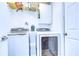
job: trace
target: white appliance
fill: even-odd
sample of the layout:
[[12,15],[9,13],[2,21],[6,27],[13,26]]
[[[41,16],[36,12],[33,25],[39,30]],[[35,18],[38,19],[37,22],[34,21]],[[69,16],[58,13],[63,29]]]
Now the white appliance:
[[[46,33],[45,32],[43,33],[38,33],[37,36],[37,56],[42,56],[42,38],[44,37],[48,37],[49,42],[48,43],[48,50],[50,50],[50,52],[55,54],[57,56],[61,55],[61,49],[60,51],[61,46],[60,43],[61,45],[60,41],[61,39],[60,38],[60,34],[56,33],[50,33],[52,32],[48,33],[50,32]],[[53,55],[52,54],[52,56],[53,56]]]
[[51,24],[52,22],[52,17],[51,19],[52,15],[52,7],[50,3],[49,5],[47,4],[40,3],[39,5],[40,15],[40,19],[38,21],[39,24]]
[[13,34],[9,34],[8,39],[8,55],[11,56],[29,56],[29,35],[28,34],[24,35]]

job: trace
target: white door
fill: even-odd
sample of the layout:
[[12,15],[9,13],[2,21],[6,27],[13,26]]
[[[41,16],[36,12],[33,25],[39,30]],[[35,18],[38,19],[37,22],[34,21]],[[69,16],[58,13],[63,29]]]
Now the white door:
[[79,56],[79,3],[65,3],[65,33],[67,33],[65,36],[65,56]]
[[27,35],[12,35],[8,37],[8,52],[9,56],[29,56],[29,36]]

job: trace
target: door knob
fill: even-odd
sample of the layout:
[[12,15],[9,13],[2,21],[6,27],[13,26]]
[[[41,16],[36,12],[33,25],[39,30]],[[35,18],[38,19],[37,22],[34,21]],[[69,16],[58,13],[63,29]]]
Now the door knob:
[[3,36],[1,41],[4,41],[8,39],[8,37],[7,36]]
[[63,34],[66,36],[69,34],[65,33]]

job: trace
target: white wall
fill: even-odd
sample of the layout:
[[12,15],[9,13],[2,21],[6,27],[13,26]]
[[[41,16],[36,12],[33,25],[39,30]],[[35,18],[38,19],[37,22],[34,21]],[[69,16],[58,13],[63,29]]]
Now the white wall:
[[[38,13],[36,12],[25,11],[24,9],[23,12],[21,11],[16,12],[16,10],[13,10],[9,8],[5,5],[5,6],[3,6],[4,5],[4,3],[2,3],[3,4],[2,7],[0,11],[4,11],[4,14],[2,16],[0,16],[1,17],[1,20],[0,21],[2,21],[3,18],[4,18],[4,15],[6,13],[6,16],[5,17],[7,20],[4,21],[9,23],[7,24],[8,26],[6,26],[8,28],[9,27],[9,30],[10,30],[10,28],[14,28],[14,27],[16,28],[16,27],[27,27],[27,25],[25,25],[25,22],[28,22],[29,25],[28,26],[30,30],[32,24],[34,24],[37,29],[37,27],[50,27],[50,25],[40,25],[38,26],[39,21],[38,20],[40,20],[40,19],[38,19]],[[8,10],[6,11],[6,9]],[[1,4],[1,3],[0,3]],[[6,4],[6,3],[5,4]],[[5,7],[6,7],[6,8]],[[8,17],[7,16],[8,16]],[[7,18],[6,18],[7,17]],[[3,22],[2,23],[3,23]]]
[[64,31],[63,26],[64,28],[64,24],[63,20],[64,22],[63,17],[63,4],[60,2],[55,2],[51,4],[53,5],[52,11],[53,9],[52,15],[53,13],[52,19],[53,17],[53,23],[51,29],[54,33],[59,33],[61,37],[60,42],[61,40],[60,45],[61,43],[60,49],[61,47],[60,52],[61,50],[61,55],[64,55],[64,38],[63,33]]
[[9,27],[13,27],[11,28],[18,27],[25,27],[26,29],[27,25],[25,25],[25,21],[26,22],[28,23],[28,27],[31,28],[31,26],[33,23],[36,27],[37,23],[37,18],[38,20],[37,15],[37,13],[26,11],[21,12],[21,11],[16,12],[16,10],[10,10],[10,18],[12,19],[8,20],[12,23],[9,24]]
[[1,37],[5,35],[7,34],[5,33],[9,30],[8,29],[9,25],[8,27],[9,21],[8,22],[9,18],[9,11],[7,7],[6,3],[0,3],[0,39],[1,41]]
[[7,56],[8,54],[8,50],[7,43],[8,45],[7,40],[3,41],[1,41],[2,36],[5,36],[7,34],[8,30],[9,25],[8,27],[9,22],[7,21],[9,18],[9,13],[6,3],[0,3],[0,56]]
[[[8,30],[6,30],[6,32],[8,31],[9,32],[10,28],[14,28],[14,27],[28,27],[25,25],[25,22],[28,22],[29,25],[28,26],[30,30],[31,26],[33,23],[36,27],[50,27],[50,25],[40,25],[38,26],[39,21],[38,20],[41,20],[37,18],[38,17],[37,12],[35,13],[34,12],[24,11],[22,13],[21,11],[16,12],[16,10],[11,10],[10,8],[8,8],[6,3],[5,4],[4,3],[0,3],[0,8],[2,9],[0,10],[1,13],[0,14],[1,16],[0,16],[0,21],[2,24],[0,24],[1,25],[9,29]],[[5,20],[5,24],[6,24],[6,26],[4,26],[3,22],[4,23],[4,20]],[[0,26],[2,28],[2,31],[1,31],[1,29],[0,29],[1,32],[3,31],[4,33],[3,28]],[[3,19],[5,19],[3,20]],[[6,23],[7,23],[7,24]]]
[[20,12],[22,11],[16,12],[16,10],[11,10],[11,9],[7,7],[9,6],[5,3],[7,2],[3,3],[0,3],[0,37],[1,37],[8,34],[6,33],[11,31],[9,30],[12,28],[21,27],[25,27],[26,29],[27,25],[25,25],[25,22],[28,22],[28,26],[30,30],[32,24],[34,24],[37,28],[38,24],[38,21],[37,23],[38,19],[37,16],[38,18],[37,13],[26,11]]

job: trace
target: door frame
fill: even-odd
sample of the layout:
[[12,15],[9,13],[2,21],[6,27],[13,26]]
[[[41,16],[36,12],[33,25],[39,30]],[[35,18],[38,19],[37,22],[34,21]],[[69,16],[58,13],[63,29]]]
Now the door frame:
[[63,14],[63,25],[62,23],[63,27],[63,38],[64,36],[63,41],[64,39],[63,43],[64,47],[63,45],[64,49],[63,53],[64,51],[64,57],[65,55],[65,33],[66,35],[65,30],[65,2],[61,3],[63,4],[63,9],[62,7],[63,11],[62,10]]

